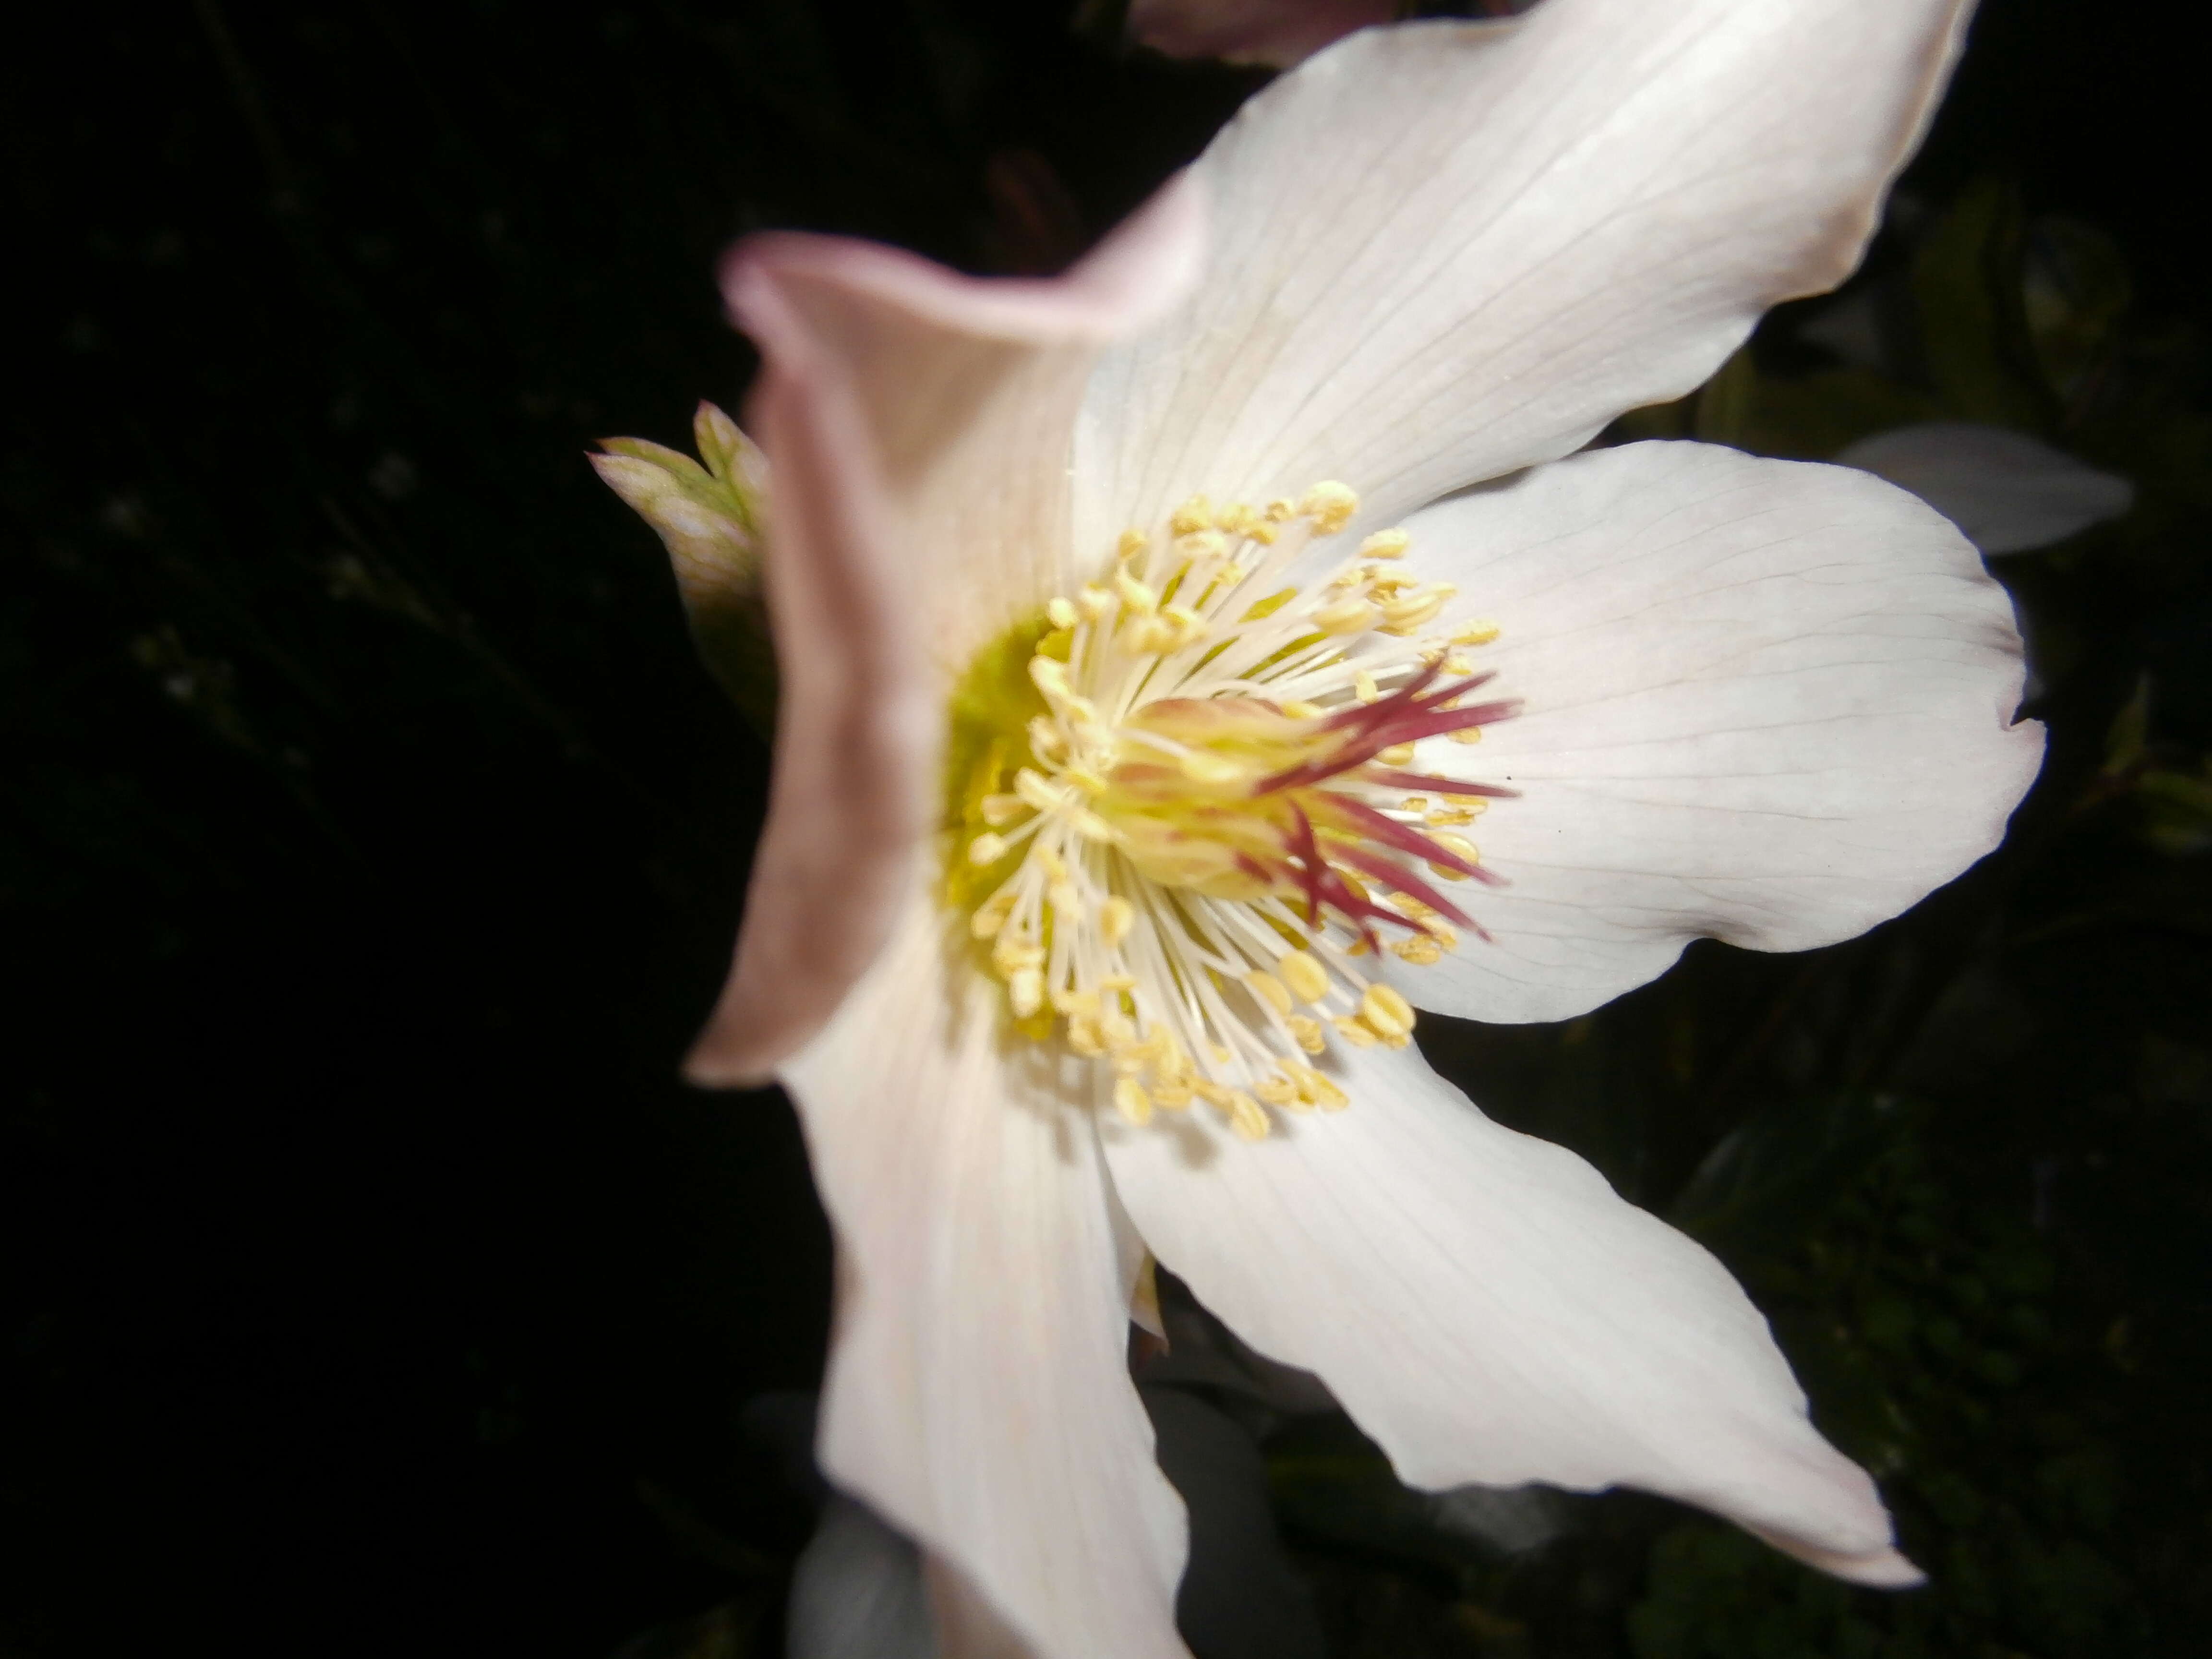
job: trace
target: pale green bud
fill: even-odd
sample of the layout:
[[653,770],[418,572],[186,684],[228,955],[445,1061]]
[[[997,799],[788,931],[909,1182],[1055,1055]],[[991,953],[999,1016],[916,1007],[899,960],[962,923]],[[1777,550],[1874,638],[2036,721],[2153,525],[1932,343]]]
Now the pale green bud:
[[760,591],[760,562],[766,522],[767,463],[762,452],[720,408],[702,400],[695,416],[694,436],[704,464],[665,446],[629,437],[600,441],[603,453],[588,457],[602,479],[653,528],[666,548],[697,644],[708,665],[748,717],[766,727],[773,714],[775,667]]

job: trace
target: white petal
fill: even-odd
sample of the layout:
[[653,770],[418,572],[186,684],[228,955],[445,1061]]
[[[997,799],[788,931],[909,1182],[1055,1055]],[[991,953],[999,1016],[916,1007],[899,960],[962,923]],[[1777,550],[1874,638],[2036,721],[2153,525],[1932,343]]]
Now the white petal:
[[953,1566],[1041,1659],[1188,1659],[1173,1626],[1173,1598],[1184,1554],[1183,1510],[1152,1461],[1152,1434],[1127,1370],[1127,1301],[1091,1111],[1091,1066],[1026,1043],[1002,1047],[997,988],[983,981],[932,902],[915,899],[871,969],[821,1035],[783,1069],[805,1124],[812,1169],[839,1245],[838,1306],[817,1455],[826,1474]]
[[1955,529],[1914,499],[1859,471],[1749,457],[1707,445],[1656,443],[1590,452],[1444,502],[1407,521],[1422,573],[1456,581],[1465,611],[1500,623],[1502,637],[1477,655],[1524,708],[1470,748],[1432,739],[1419,753],[1422,768],[1516,787],[1467,830],[1505,888],[1460,890],[1497,943],[1468,939],[1439,963],[1395,975],[1418,1005],[1501,1023],[1568,1018],[1655,977],[1701,934],[1762,951],[1800,950],[1850,937],[1901,911],[1994,848],[2041,762],[2041,726],[2012,722],[2021,693],[2021,648],[2006,597]]
[[1892,1531],[1871,1480],[1810,1427],[1800,1393],[1763,1320],[1720,1263],[1684,1236],[1619,1199],[1592,1168],[1560,1147],[1494,1126],[1411,1051],[1352,1051],[1340,1079],[1353,1103],[1342,1113],[1295,1118],[1260,1144],[1237,1142],[1197,1112],[1140,1132],[1108,1126],[1108,1156],[1116,1187],[1162,1261],[1243,1337],[1275,1358],[1316,1370],[1409,1484],[1429,1488],[1544,1481],[1578,1490],[1629,1485],[1693,1503],[1844,1564],[1889,1560]]
[[774,469],[765,581],[781,678],[772,795],[731,980],[687,1067],[695,1082],[756,1082],[817,1029],[878,949],[935,810],[947,686],[981,641],[1069,586],[1067,470],[1074,414],[1092,358],[1106,337],[1146,323],[1194,276],[1203,237],[1202,195],[1188,179],[1173,181],[1071,273],[1052,281],[973,280],[876,244],[786,234],[741,242],[724,268],[731,307],[763,349],[765,368],[748,415]]
[[1456,487],[1573,450],[1623,410],[1682,395],[1706,379],[1775,301],[1830,288],[1852,270],[1875,224],[1882,191],[1915,144],[1958,46],[1966,0],[1548,0],[1514,23],[1413,23],[1352,34],[1255,94],[1200,162],[1215,201],[1214,262],[1199,296],[1170,325],[1109,354],[1096,374],[1080,435],[1078,547],[1103,550],[1124,522],[1145,520],[1191,492],[1255,501],[1335,477],[1361,491],[1379,524]]
[[1853,443],[1834,458],[1837,465],[1867,470],[1916,495],[1952,521],[1984,552],[1994,555],[2033,550],[2065,539],[2095,524],[2125,514],[2135,495],[2129,480],[2099,471],[2028,434],[1972,422],[1927,422],[1887,431]]

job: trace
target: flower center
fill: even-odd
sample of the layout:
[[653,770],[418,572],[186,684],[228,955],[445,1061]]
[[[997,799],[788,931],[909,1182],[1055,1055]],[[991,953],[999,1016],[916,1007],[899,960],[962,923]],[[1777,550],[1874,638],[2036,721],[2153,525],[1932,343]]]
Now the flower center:
[[1111,1064],[1116,1108],[1134,1124],[1204,1099],[1248,1139],[1264,1137],[1274,1110],[1338,1109],[1348,1102],[1326,1069],[1332,1038],[1358,1046],[1408,1042],[1415,1016],[1398,991],[1360,970],[1382,951],[1425,965],[1457,945],[1455,926],[1483,932],[1436,884],[1494,880],[1461,830],[1509,790],[1414,770],[1416,744],[1436,736],[1470,744],[1514,705],[1468,701],[1487,679],[1463,653],[1498,636],[1494,624],[1439,625],[1455,589],[1409,574],[1404,531],[1371,534],[1328,575],[1302,588],[1276,585],[1314,540],[1337,535],[1358,507],[1350,489],[1328,482],[1263,509],[1192,499],[1158,528],[1123,532],[1106,575],[980,653],[953,697],[945,892],[1003,981],[1018,1029]]

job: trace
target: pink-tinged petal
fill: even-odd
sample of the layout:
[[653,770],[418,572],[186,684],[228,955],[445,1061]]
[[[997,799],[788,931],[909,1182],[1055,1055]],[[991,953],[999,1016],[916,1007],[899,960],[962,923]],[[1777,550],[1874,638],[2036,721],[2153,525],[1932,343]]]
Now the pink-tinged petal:
[[1856,264],[1887,184],[1914,146],[1957,49],[1967,0],[1547,0],[1516,21],[1412,23],[1355,33],[1256,94],[1199,163],[1214,196],[1216,258],[1200,296],[1170,326],[1109,354],[1085,409],[1078,544],[1089,546],[1194,493],[1255,502],[1340,478],[1363,494],[1363,524],[1384,525],[1451,489],[1574,450],[1621,410],[1680,396],[1704,381],[1776,301],[1832,287]]
[[1756,950],[1801,950],[1850,937],[1905,908],[1995,848],[2041,762],[2041,726],[2015,720],[2023,665],[2008,599],[1956,529],[1915,499],[1860,471],[1749,457],[1711,445],[1653,443],[1589,452],[1437,505],[1407,521],[1423,574],[1455,581],[1465,614],[1495,620],[1502,635],[1474,654],[1523,706],[1469,748],[1436,739],[1420,745],[1417,769],[1510,786],[1519,797],[1497,802],[1467,830],[1504,886],[1469,894],[1465,906],[1496,942],[1466,942],[1435,965],[1393,974],[1417,1005],[1500,1023],[1570,1018],[1658,975],[1692,938],[1709,935]]
[[1493,1125],[1413,1052],[1376,1048],[1345,1054],[1338,1082],[1352,1097],[1348,1110],[1291,1119],[1264,1141],[1245,1144],[1197,1111],[1139,1130],[1109,1124],[1103,1133],[1116,1188],[1161,1260],[1248,1343],[1274,1359],[1316,1371],[1411,1486],[1431,1488],[1542,1481],[1581,1491],[1629,1485],[1726,1515],[1826,1568],[1877,1571],[1893,1559],[1890,1523],[1870,1478],[1821,1439],[1764,1320],[1720,1263],[1687,1237],[1618,1198],[1595,1170],[1565,1149]]
[[1238,64],[1291,67],[1354,30],[1393,21],[1398,14],[1397,0],[1131,0],[1127,16],[1127,33],[1139,43],[1175,58],[1215,58]]
[[1980,550],[1993,555],[2029,550],[2060,542],[2096,524],[2124,515],[2131,507],[2135,491],[2127,479],[2105,473],[2027,434],[1981,423],[1926,422],[1885,431],[1850,445],[1834,458],[1837,465],[1865,470],[1913,493],[1954,522]]
[[[814,1174],[837,1240],[840,1286],[817,1454],[826,1474],[897,1525],[976,1594],[941,1599],[940,1632],[1004,1626],[1038,1659],[1188,1659],[1173,1626],[1174,1593],[1185,1554],[1182,1506],[1154,1464],[1152,1431],[1126,1368],[1128,1291],[1091,1109],[1098,1079],[1091,1062],[1010,1037],[1002,1026],[1003,991],[973,968],[964,928],[917,896],[874,964],[818,1037],[782,1069],[805,1127]],[[942,1657],[994,1650],[979,1636]]]
[[1073,422],[1091,363],[1105,340],[1151,320],[1182,295],[1197,268],[1204,232],[1200,190],[1187,177],[1174,181],[1066,277],[1050,280],[969,279],[885,246],[809,235],[769,234],[739,244],[724,269],[731,308],[761,347],[765,364],[748,416],[773,470],[765,576],[781,686],[770,802],[731,979],[687,1066],[694,1081],[715,1085],[757,1081],[821,1025],[881,945],[934,817],[947,685],[981,641],[1071,585],[1066,479]]

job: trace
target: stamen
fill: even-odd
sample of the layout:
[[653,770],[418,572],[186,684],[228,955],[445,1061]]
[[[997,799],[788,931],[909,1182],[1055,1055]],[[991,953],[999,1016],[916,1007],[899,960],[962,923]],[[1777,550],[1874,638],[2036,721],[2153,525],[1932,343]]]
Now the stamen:
[[1342,1109],[1348,1097],[1328,1073],[1333,1044],[1405,1046],[1415,1013],[1397,989],[1367,976],[1382,951],[1412,967],[1433,963],[1459,944],[1454,923],[1488,938],[1433,882],[1497,879],[1457,828],[1510,790],[1415,771],[1419,744],[1437,736],[1468,743],[1516,708],[1508,700],[1460,706],[1485,679],[1460,653],[1498,637],[1487,622],[1431,634],[1457,597],[1450,585],[1424,581],[1407,558],[1413,539],[1400,528],[1370,532],[1332,574],[1299,587],[1281,580],[1316,539],[1342,532],[1360,508],[1353,491],[1332,481],[1264,506],[1192,497],[1155,528],[1124,531],[1097,580],[1049,602],[1037,624],[980,656],[956,704],[946,887],[1001,981],[1017,1030],[1106,1065],[1115,1114],[1135,1129],[1203,1099],[1240,1139],[1264,1139],[1276,1114]]

